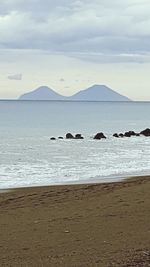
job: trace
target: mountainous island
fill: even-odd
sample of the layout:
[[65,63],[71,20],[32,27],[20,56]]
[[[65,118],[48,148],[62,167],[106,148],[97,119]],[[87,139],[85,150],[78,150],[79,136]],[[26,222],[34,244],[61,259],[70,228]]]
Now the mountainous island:
[[82,90],[75,94],[71,96],[64,96],[59,94],[52,89],[46,86],[42,86],[32,91],[22,95],[19,98],[19,100],[50,100],[59,101],[63,100],[72,101],[132,101],[127,97],[122,95],[116,92],[110,88],[104,85],[94,85],[84,90]]

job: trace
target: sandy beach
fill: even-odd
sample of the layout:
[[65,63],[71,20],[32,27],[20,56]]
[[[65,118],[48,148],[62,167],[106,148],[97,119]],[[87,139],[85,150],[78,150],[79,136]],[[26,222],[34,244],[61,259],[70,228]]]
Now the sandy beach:
[[63,186],[39,187],[18,189],[3,193],[0,193],[0,266],[11,266],[15,267],[28,266],[74,267],[119,266],[143,266],[148,267],[150,264],[150,177],[140,177],[116,183],[104,184],[73,185]]

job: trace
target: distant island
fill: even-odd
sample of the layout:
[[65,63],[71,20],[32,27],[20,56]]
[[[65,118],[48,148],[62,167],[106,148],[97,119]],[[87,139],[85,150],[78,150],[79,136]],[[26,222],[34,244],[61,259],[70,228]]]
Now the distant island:
[[120,94],[108,87],[104,85],[94,85],[84,90],[82,90],[75,94],[71,96],[64,96],[59,94],[52,89],[46,86],[42,86],[32,91],[22,95],[19,98],[19,100],[48,100],[59,101],[63,100],[72,101],[131,101],[129,98]]

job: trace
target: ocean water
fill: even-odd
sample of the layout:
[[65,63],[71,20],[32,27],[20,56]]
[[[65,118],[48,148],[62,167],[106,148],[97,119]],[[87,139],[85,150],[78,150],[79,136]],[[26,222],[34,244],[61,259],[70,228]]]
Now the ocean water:
[[[131,102],[114,103],[116,102],[75,102],[27,101],[0,101],[0,189],[7,188],[13,188],[27,186],[34,186],[55,184],[78,183],[86,181],[92,182],[115,181],[131,175],[150,174],[150,138],[142,137],[136,137],[119,139],[112,137],[112,133],[133,130],[138,132],[150,126],[150,103]],[[84,140],[62,140],[50,141],[50,137],[65,136],[66,132],[77,133],[82,133],[85,138]],[[92,139],[95,133],[103,131],[108,138],[105,140],[98,141]]]

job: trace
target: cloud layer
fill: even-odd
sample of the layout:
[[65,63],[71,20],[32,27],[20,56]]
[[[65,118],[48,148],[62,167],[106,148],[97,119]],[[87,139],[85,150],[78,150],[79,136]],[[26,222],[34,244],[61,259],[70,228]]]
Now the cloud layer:
[[150,9],[150,0],[92,0],[42,0],[1,0],[0,21],[0,49],[39,49],[51,53],[61,54],[90,61],[99,62],[141,62],[150,61]]

